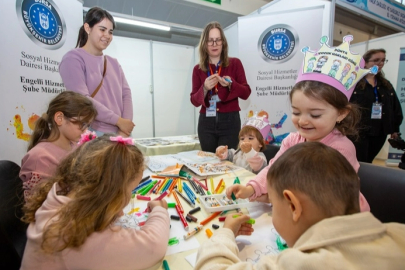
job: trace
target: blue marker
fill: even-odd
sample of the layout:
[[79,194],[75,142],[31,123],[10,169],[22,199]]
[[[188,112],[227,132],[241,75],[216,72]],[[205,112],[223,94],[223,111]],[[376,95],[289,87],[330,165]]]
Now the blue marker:
[[135,193],[140,189],[144,187],[153,181],[151,180],[153,179],[150,179],[138,185],[132,192],[133,193]]
[[232,80],[230,79],[225,77],[224,80],[230,83],[232,83]]

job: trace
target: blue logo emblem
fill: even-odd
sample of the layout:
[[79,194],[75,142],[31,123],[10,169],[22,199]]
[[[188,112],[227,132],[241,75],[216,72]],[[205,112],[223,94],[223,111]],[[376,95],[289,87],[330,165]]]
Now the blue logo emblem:
[[281,63],[286,61],[292,57],[295,53],[298,45],[298,37],[294,29],[287,25],[283,25],[274,25],[266,29],[262,34],[259,39],[258,44],[258,49],[262,58],[268,62],[277,63]]
[[64,44],[66,37],[66,25],[59,9],[53,2],[52,0],[17,0],[16,6],[17,10],[17,14],[22,28],[29,38],[38,45],[44,48],[53,50],[59,48]]

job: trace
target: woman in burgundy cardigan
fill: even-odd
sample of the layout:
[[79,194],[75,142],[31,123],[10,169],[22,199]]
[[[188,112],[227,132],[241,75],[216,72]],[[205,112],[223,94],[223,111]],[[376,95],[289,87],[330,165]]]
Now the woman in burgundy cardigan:
[[197,107],[201,106],[198,127],[198,134],[202,150],[215,153],[216,148],[221,145],[226,145],[230,148],[237,148],[239,141],[238,135],[241,127],[241,122],[239,113],[240,109],[238,102],[238,97],[245,100],[251,95],[251,90],[247,82],[244,70],[241,61],[237,58],[232,58],[228,57],[228,44],[221,26],[218,22],[211,22],[205,28],[200,39],[199,48],[200,62],[193,68],[192,86],[192,90],[190,99],[192,104]]

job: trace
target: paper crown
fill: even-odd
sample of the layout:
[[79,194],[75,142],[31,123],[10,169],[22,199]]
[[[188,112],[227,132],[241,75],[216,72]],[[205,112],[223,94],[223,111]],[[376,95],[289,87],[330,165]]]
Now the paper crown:
[[259,131],[262,135],[264,139],[266,139],[269,132],[270,132],[271,126],[268,120],[268,118],[267,113],[259,113],[258,115],[257,111],[254,115],[249,116],[243,125],[243,127],[246,126],[250,126],[254,127],[259,130]]
[[349,99],[353,92],[355,84],[368,73],[377,74],[378,70],[378,66],[374,66],[370,69],[363,69],[365,62],[361,55],[357,54],[353,54],[350,50],[350,43],[353,39],[353,36],[349,35],[343,38],[343,43],[337,47],[330,47],[327,43],[329,37],[323,36],[320,41],[321,47],[317,52],[310,51],[309,47],[305,47],[301,50],[304,54],[304,61],[302,69],[299,74],[296,82],[310,80],[322,82],[330,85],[342,92]]

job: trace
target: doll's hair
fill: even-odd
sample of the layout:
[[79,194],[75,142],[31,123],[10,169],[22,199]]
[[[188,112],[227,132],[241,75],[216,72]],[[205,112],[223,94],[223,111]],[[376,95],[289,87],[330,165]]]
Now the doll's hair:
[[360,212],[359,197],[360,182],[356,172],[344,156],[336,150],[319,142],[304,142],[296,145],[290,148],[273,163],[268,172],[267,176],[268,186],[275,191],[278,197],[283,199],[283,190],[288,190],[301,192],[309,197],[327,217],[331,217],[339,215],[348,215]]
[[[70,91],[64,91],[51,100],[45,113],[35,121],[35,127],[29,142],[28,151],[37,145],[40,141],[52,139],[52,141],[59,139],[60,133],[58,127],[54,119],[55,114],[58,112],[62,112],[65,117],[70,118],[70,121],[75,124],[82,122],[83,123],[90,123],[97,115],[97,111],[89,99],[81,94]],[[80,121],[76,121],[72,118],[80,119]]]
[[228,43],[221,25],[218,22],[214,21],[209,23],[205,26],[205,27],[201,35],[199,45],[199,54],[200,58],[199,65],[200,69],[204,72],[207,72],[207,69],[209,64],[208,45],[207,43],[209,39],[209,34],[210,30],[214,29],[218,29],[220,32],[221,37],[222,41],[222,49],[220,58],[221,64],[223,67],[227,67],[229,65],[228,50]]
[[295,84],[289,95],[290,101],[291,103],[293,95],[297,91],[302,91],[305,96],[326,102],[332,106],[340,112],[348,112],[347,116],[340,122],[335,124],[335,128],[340,131],[343,135],[348,136],[352,136],[357,139],[358,133],[357,126],[360,120],[360,113],[358,105],[350,103],[345,95],[334,87],[322,82],[307,80],[309,81],[301,81]]
[[262,152],[266,149],[266,143],[264,138],[260,131],[256,128],[252,126],[249,125],[243,126],[239,133],[239,140],[241,136],[248,135],[252,133],[253,133],[259,142],[262,146],[260,149],[261,153]]
[[[100,22],[106,18],[110,21],[111,21],[113,25],[113,29],[115,29],[115,22],[113,17],[108,11],[98,7],[94,7],[87,11],[85,18],[84,19],[84,23],[87,23],[90,27],[91,28],[96,24]],[[79,30],[79,32],[77,40],[76,48],[80,48],[84,46],[86,43],[88,39],[88,35],[85,30],[83,24]]]
[[[393,88],[391,84],[385,77],[385,75],[383,71],[382,70],[376,74],[375,77],[378,80],[376,81],[380,81],[385,88],[391,89]],[[371,49],[366,52],[363,56],[364,61],[365,61],[367,64],[374,54],[378,53],[382,53],[386,54],[386,50],[381,48],[379,49]],[[364,89],[366,85],[366,84],[365,80],[360,80],[357,85],[360,89]]]
[[104,135],[83,144],[70,154],[60,163],[54,176],[47,181],[37,186],[33,195],[24,207],[24,216],[22,220],[27,223],[35,222],[35,213],[42,205],[55,182],[61,188],[57,190],[57,195],[71,196],[71,200],[60,207],[56,213],[44,228],[43,237],[41,246],[42,250],[48,253],[58,252],[68,248],[76,248],[81,246],[92,233],[106,230],[118,218],[120,213],[129,202],[132,196],[128,190],[134,182],[136,178],[141,176],[144,169],[144,158],[141,152],[136,146],[123,143],[119,141],[111,141],[109,135]]

